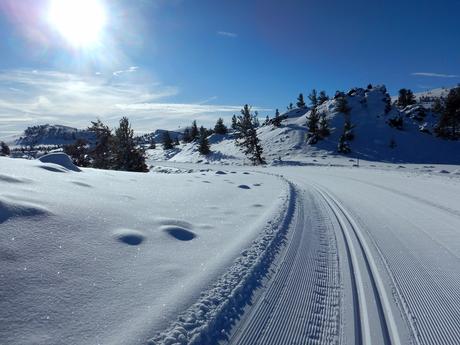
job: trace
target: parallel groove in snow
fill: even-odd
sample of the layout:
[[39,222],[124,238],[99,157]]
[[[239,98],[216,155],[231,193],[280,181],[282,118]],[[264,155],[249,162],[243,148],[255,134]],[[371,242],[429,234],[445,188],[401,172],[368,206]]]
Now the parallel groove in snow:
[[[243,324],[230,340],[231,344],[247,345],[258,344],[323,344],[338,343],[339,339],[340,315],[340,307],[337,253],[335,245],[335,238],[327,219],[322,218],[319,205],[313,200],[303,199],[308,206],[299,201],[296,213],[296,222],[293,236],[283,262],[272,281],[266,289],[265,294],[256,304]],[[317,216],[310,219],[305,219],[305,215],[312,211]]]
[[[354,279],[356,284],[358,301],[359,317],[361,325],[360,329],[362,333],[362,344],[373,344],[373,333],[371,329],[370,320],[372,313],[368,309],[368,305],[366,295],[373,291],[373,298],[376,302],[378,310],[372,314],[379,315],[383,336],[382,340],[385,344],[400,345],[401,342],[395,319],[390,304],[390,300],[386,291],[377,266],[369,247],[358,226],[351,216],[341,204],[332,196],[327,192],[316,186],[316,188],[334,213],[338,220],[351,256]],[[368,269],[369,279],[372,283],[374,289],[367,289],[362,276],[365,272],[361,272],[358,255],[364,260],[365,264]],[[354,246],[352,237],[355,237],[359,246]]]

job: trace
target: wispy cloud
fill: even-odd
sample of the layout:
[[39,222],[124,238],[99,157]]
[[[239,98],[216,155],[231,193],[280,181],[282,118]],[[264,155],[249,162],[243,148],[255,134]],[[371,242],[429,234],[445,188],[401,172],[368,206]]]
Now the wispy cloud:
[[129,69],[114,71],[113,74],[115,76],[119,76],[126,73],[131,73],[135,72],[140,68],[137,66],[132,66],[128,68]]
[[227,37],[234,38],[238,37],[238,34],[232,32],[222,31],[218,31],[217,33],[218,35]]
[[428,72],[415,72],[410,75],[417,76],[427,77],[444,78],[460,78],[460,76],[458,75],[451,74],[447,74]]
[[[82,128],[87,127],[91,120],[99,118],[111,126],[115,126],[120,118],[125,115],[129,117],[135,130],[139,132],[150,131],[159,128],[167,128],[171,129],[187,125],[194,119],[205,125],[213,124],[218,116],[229,116],[240,111],[241,106],[193,103],[167,102],[168,98],[177,96],[179,91],[176,87],[164,85],[153,81],[145,82],[145,75],[140,79],[134,74],[128,75],[124,78],[105,77],[101,75],[92,75],[84,76],[56,71],[18,70],[0,71],[0,136],[13,132],[20,133],[29,125],[42,124],[46,123],[67,125]],[[265,109],[255,107],[252,109],[261,111]]]

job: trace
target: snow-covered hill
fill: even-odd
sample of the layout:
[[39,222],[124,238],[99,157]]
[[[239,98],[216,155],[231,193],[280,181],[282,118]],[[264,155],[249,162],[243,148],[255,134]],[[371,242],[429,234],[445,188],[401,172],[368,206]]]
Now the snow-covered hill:
[[[437,115],[431,111],[427,98],[423,104],[417,104],[400,110],[394,105],[385,112],[389,97],[384,86],[377,86],[370,89],[352,89],[345,96],[351,109],[350,120],[353,126],[354,139],[349,142],[352,152],[348,155],[339,155],[336,150],[345,122],[344,115],[335,110],[337,100],[333,99],[327,101],[318,107],[318,112],[327,114],[331,130],[331,135],[315,144],[310,145],[305,141],[308,131],[306,124],[310,111],[306,109],[295,109],[281,115],[286,117],[278,128],[270,124],[259,128],[258,133],[268,162],[275,163],[287,162],[292,163],[311,162],[311,157],[317,157],[330,159],[357,158],[373,161],[408,163],[433,163],[456,164],[460,163],[460,142],[445,140],[434,135],[434,127],[438,120]],[[214,134],[209,139],[213,153],[206,157],[200,156],[195,143],[181,145],[172,151],[162,153],[160,148],[148,152],[152,161],[167,159],[178,162],[217,162],[228,164],[245,162],[244,156],[234,144],[234,139],[232,135],[223,136]],[[390,120],[402,118],[402,125],[399,129],[390,125]],[[432,93],[436,95],[445,95],[448,90],[442,89]]]
[[61,125],[52,125],[47,124],[29,127],[28,127],[21,136],[8,139],[10,145],[25,146],[57,145],[73,144],[78,139],[84,139],[88,141],[94,140],[94,135],[89,131]]

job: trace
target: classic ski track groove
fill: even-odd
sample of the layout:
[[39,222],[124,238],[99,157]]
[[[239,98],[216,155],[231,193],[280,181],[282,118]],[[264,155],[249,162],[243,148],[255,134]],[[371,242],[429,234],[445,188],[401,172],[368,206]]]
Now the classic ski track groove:
[[[384,334],[385,340],[385,344],[398,345],[402,344],[400,338],[395,319],[391,306],[391,302],[386,290],[375,260],[367,243],[359,227],[351,216],[338,200],[325,190],[316,185],[315,188],[327,203],[335,215],[340,225],[350,256],[352,268],[352,273],[358,301],[358,305],[361,339],[357,338],[355,343],[368,345],[372,344],[372,334],[367,307],[366,292],[374,291],[374,298],[377,303],[378,309],[378,313]],[[363,276],[366,272],[362,272],[359,266],[359,258],[363,259],[368,269],[367,272],[374,288],[366,290],[363,280]],[[358,247],[357,249],[353,243],[353,235],[357,239]]]

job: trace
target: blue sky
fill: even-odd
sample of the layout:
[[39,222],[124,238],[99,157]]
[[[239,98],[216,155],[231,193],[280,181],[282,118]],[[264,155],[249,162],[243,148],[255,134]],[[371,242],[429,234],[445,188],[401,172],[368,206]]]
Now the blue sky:
[[[49,19],[51,2],[73,0],[0,0],[0,136],[21,131],[30,124],[55,123],[86,127],[90,120],[99,117],[113,126],[122,115],[129,115],[136,131],[148,131],[158,128],[175,128],[189,124],[194,119],[205,125],[213,124],[218,116],[229,117],[247,102],[263,115],[272,114],[275,108],[284,109],[301,92],[306,94],[313,88],[326,90],[329,94],[355,86],[384,83],[393,95],[400,87],[408,87],[416,91],[444,86],[455,85],[460,82],[460,28],[458,24],[460,1],[320,1],[228,0],[96,0],[105,10],[106,22],[94,43],[75,47]],[[83,29],[88,27],[89,15],[82,18],[74,16]]]

